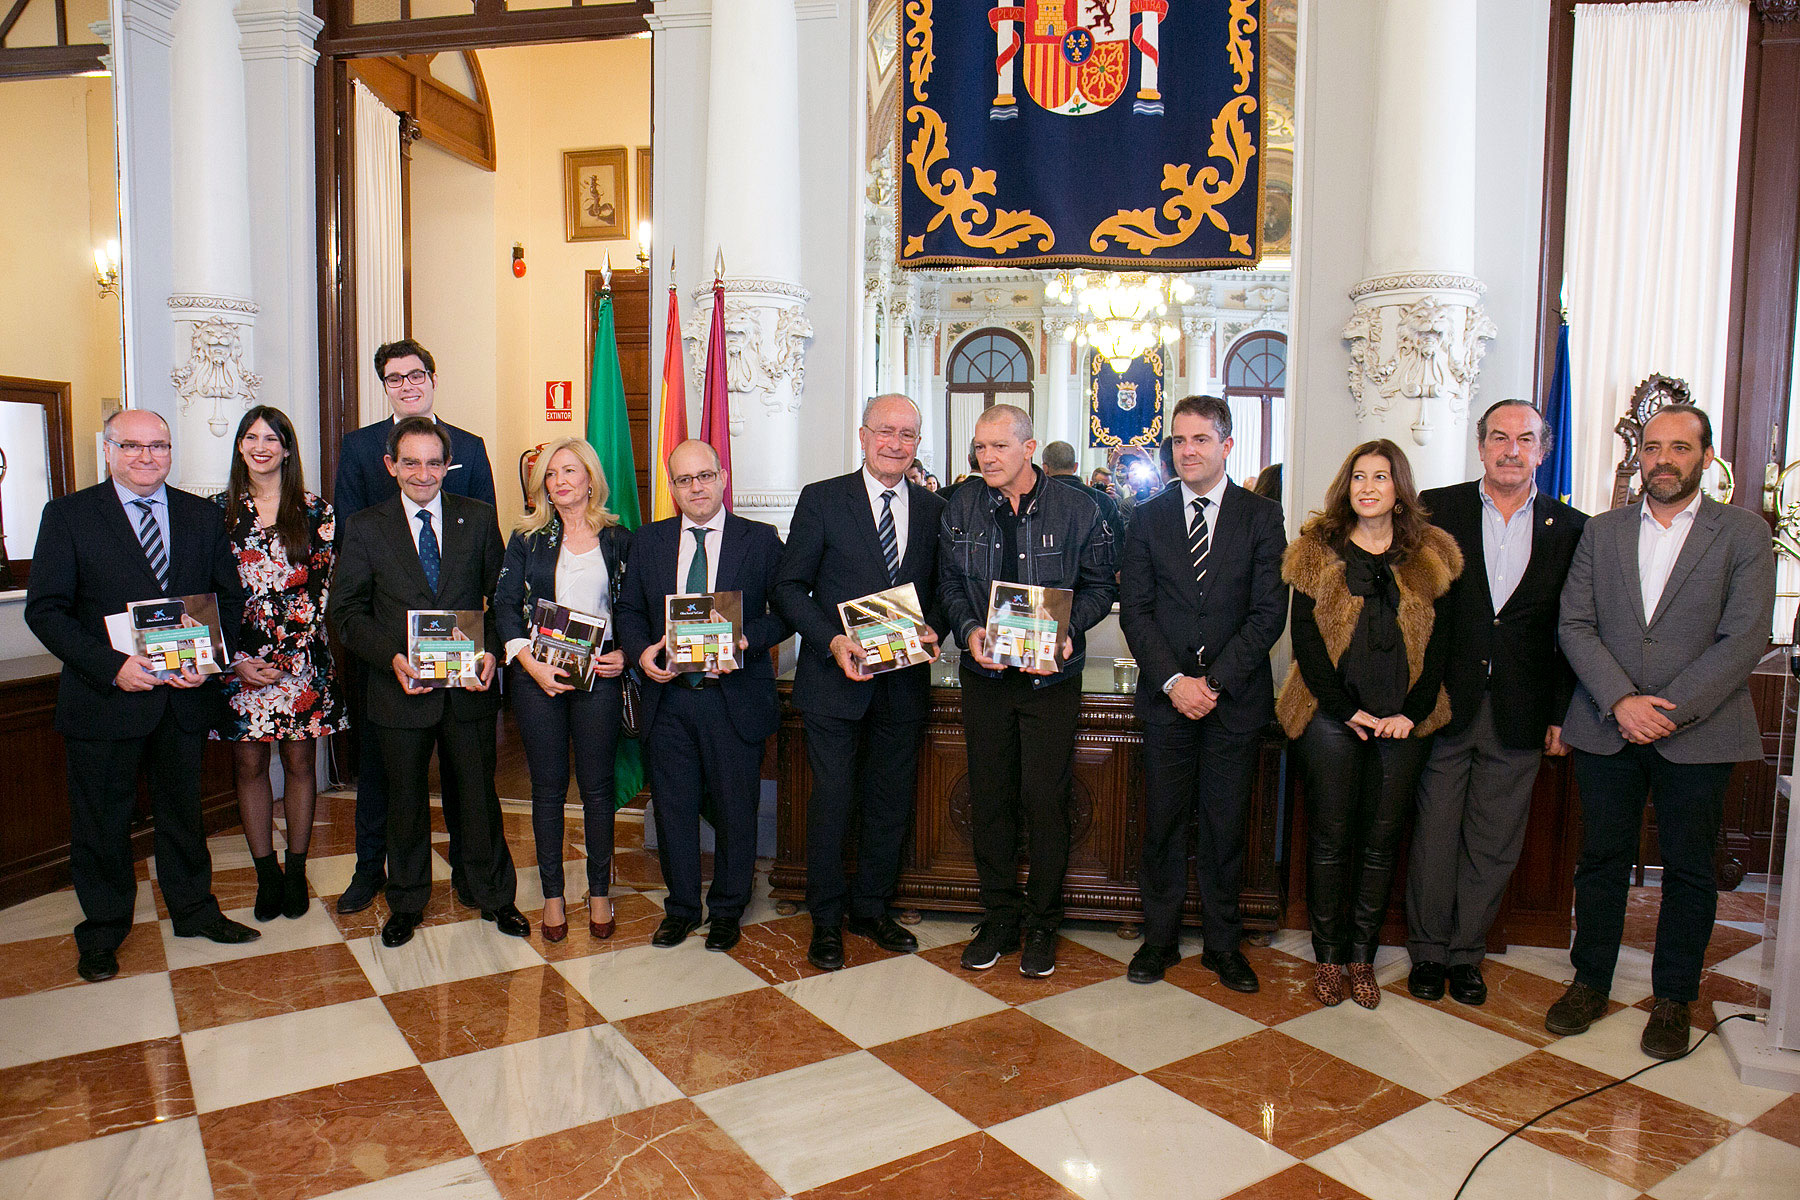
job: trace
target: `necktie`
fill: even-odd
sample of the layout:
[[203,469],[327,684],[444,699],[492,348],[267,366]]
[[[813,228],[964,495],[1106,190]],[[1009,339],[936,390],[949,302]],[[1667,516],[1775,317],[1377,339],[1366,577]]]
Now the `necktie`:
[[878,533],[886,563],[890,584],[897,583],[900,570],[896,528],[891,509],[892,503],[896,493],[891,489],[882,491],[883,510],[878,525]]
[[1206,497],[1195,498],[1191,505],[1194,515],[1189,529],[1190,554],[1194,567],[1197,582],[1203,595],[1205,590],[1210,546],[1210,531],[1205,512],[1210,500]]
[[438,541],[432,527],[431,515],[428,510],[421,509],[417,515],[421,523],[421,528],[418,543],[419,558],[430,589],[435,594],[438,589],[440,572],[440,551]]
[[[691,594],[708,592],[708,567],[706,543],[706,528],[692,526],[689,531],[694,535],[695,541],[694,553],[689,566],[684,590]],[[700,672],[682,673],[678,678],[679,683],[690,688],[699,688],[704,686],[705,675]]]
[[137,499],[132,504],[139,510],[137,533],[150,566],[158,581],[160,588],[166,592],[169,585],[168,558],[160,528],[155,518],[152,501],[148,499]]

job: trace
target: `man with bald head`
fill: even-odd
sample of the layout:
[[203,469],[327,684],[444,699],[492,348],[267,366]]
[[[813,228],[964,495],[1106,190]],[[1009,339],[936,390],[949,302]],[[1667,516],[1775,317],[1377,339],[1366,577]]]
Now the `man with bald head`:
[[109,479],[45,505],[33,556],[25,618],[34,635],[63,662],[54,725],[65,741],[71,814],[71,874],[84,919],[75,929],[79,975],[90,982],[111,978],[118,970],[116,951],[132,927],[137,892],[129,835],[140,765],[145,772],[152,807],[156,874],[176,935],[236,944],[258,938],[258,932],[224,916],[211,892],[211,864],[201,817],[200,779],[205,738],[221,707],[217,679],[188,670],[160,681],[146,658],[113,649],[104,622],[132,602],[214,592],[226,645],[236,645],[244,595],[219,505],[165,485],[174,458],[169,426],[158,413],[127,409],[106,421],[104,436]]
[[[651,940],[656,947],[677,947],[702,923],[700,824],[703,796],[716,834],[713,880],[706,896],[707,949],[724,953],[736,945],[754,874],[761,763],[766,740],[778,728],[779,714],[770,650],[790,635],[789,626],[768,604],[783,545],[774,526],[731,515],[722,504],[728,478],[715,450],[705,442],[688,439],[671,451],[666,465],[679,515],[643,526],[634,536],[631,556],[614,610],[617,642],[644,674],[641,741],[646,753],[660,863],[666,887],[665,917]],[[668,595],[740,591],[742,611],[739,666],[701,674],[672,672],[664,646]]]
[[[874,674],[867,672],[859,644],[844,631],[838,604],[910,582],[923,605],[936,609],[937,528],[945,502],[908,476],[920,439],[920,409],[903,394],[874,397],[866,404],[858,434],[864,464],[856,471],[809,485],[800,493],[774,589],[774,605],[802,637],[793,688],[793,705],[802,715],[814,786],[807,806],[807,903],[814,927],[808,960],[825,971],[844,966],[843,928],[891,951],[911,952],[918,943],[888,912],[914,799],[917,756],[929,704],[929,666],[922,665]],[[843,844],[854,813],[858,814],[856,874],[846,881]],[[926,628],[920,639],[935,649],[940,631]]]

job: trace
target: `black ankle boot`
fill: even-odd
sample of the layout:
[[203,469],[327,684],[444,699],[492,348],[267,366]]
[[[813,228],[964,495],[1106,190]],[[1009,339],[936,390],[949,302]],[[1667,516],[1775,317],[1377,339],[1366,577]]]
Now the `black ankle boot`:
[[307,856],[305,852],[294,852],[290,850],[286,853],[282,908],[281,915],[288,918],[298,918],[307,912],[310,902],[308,894],[305,868]]
[[284,879],[276,855],[272,852],[263,856],[253,856],[253,863],[256,870],[258,886],[253,911],[255,919],[260,922],[266,922],[280,915],[283,911]]

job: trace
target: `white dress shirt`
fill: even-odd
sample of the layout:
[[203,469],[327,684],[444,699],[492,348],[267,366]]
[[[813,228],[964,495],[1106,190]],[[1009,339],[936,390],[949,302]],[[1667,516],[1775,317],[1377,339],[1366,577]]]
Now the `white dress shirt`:
[[907,553],[909,514],[909,488],[904,477],[891,488],[881,482],[864,464],[861,475],[869,496],[874,523],[879,534],[883,506],[882,493],[890,490],[895,493],[891,504],[891,512],[895,527],[897,561],[903,562]]
[[1509,517],[1504,517],[1483,484],[1476,485],[1481,504],[1483,551],[1492,608],[1497,614],[1503,608],[1516,588],[1530,561],[1533,535],[1533,522],[1537,489],[1534,481],[1526,501]]
[[1670,575],[1691,530],[1701,499],[1698,490],[1693,499],[1664,526],[1652,515],[1648,496],[1642,501],[1638,545],[1638,560],[1644,617],[1646,625],[1652,620]]
[[680,594],[686,592],[686,583],[695,550],[696,540],[689,530],[704,527],[707,552],[707,592],[715,591],[726,509],[722,507],[702,526],[696,524],[683,515],[680,520],[680,536],[675,577],[671,594]]
[[444,548],[445,532],[443,524],[443,514],[442,495],[441,489],[433,498],[429,505],[421,506],[415,503],[401,491],[400,496],[412,541],[417,552],[420,539],[421,525],[417,517],[418,511],[428,511],[431,515],[433,531],[437,540],[441,562]]
[[[555,602],[578,612],[603,618],[607,622],[601,645],[608,646],[612,643],[610,580],[604,553],[599,544],[582,553],[573,553],[565,542],[560,551],[554,576]],[[505,645],[506,660],[509,664],[531,644],[531,637],[510,639]]]

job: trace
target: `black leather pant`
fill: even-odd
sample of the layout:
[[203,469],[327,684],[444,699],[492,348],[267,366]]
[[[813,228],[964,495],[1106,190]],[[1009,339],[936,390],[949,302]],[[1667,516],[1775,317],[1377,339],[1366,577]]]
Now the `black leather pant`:
[[1415,789],[1432,741],[1427,738],[1361,740],[1347,725],[1321,713],[1314,716],[1295,744],[1303,772],[1308,826],[1307,853],[1308,906],[1315,954],[1320,963],[1372,963],[1388,905],[1399,846],[1414,807]]

